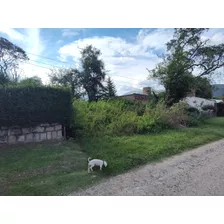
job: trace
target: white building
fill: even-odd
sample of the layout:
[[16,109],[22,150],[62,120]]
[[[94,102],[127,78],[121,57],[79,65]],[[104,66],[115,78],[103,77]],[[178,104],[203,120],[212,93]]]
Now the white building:
[[206,99],[193,96],[189,97],[187,97],[183,100],[187,102],[190,107],[196,108],[200,111],[202,111],[202,107],[205,106],[215,106],[216,101],[214,100],[210,100]]

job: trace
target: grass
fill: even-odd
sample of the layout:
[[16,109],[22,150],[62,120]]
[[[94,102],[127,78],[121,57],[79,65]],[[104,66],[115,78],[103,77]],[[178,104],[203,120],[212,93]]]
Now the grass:
[[43,143],[12,146],[4,148],[0,148],[0,162],[1,166],[0,171],[0,195],[63,195],[79,189],[92,184],[99,180],[102,174],[98,173],[91,175],[87,174],[87,155],[82,151],[78,145],[72,142],[67,141],[65,142]]
[[[0,195],[65,195],[90,185],[96,183],[103,178],[127,171],[131,168],[144,164],[148,162],[160,160],[165,157],[170,156],[209,142],[224,138],[224,118],[215,118],[207,120],[201,127],[175,130],[170,130],[157,134],[116,137],[90,138],[83,139],[78,142],[64,141],[66,142],[43,143],[23,145],[0,148]],[[87,159],[90,155],[93,158],[101,158],[107,161],[109,165],[103,172],[95,172],[92,174],[87,174]]]
[[157,134],[141,135],[117,137],[92,138],[84,139],[80,142],[81,147],[86,150],[84,151],[92,157],[97,157],[108,161],[109,165],[104,172],[110,175],[115,175],[123,172],[133,167],[153,161],[157,161],[169,156],[175,155],[184,151],[219,139],[224,138],[224,118],[215,118],[207,120],[202,126],[195,128],[190,128],[175,130],[170,130]]

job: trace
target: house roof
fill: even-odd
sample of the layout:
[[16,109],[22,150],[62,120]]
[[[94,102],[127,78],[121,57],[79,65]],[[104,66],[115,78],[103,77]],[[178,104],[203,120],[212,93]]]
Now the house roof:
[[223,103],[224,101],[222,100],[213,99],[213,101],[215,101],[217,103]]
[[121,97],[130,96],[138,95],[145,96],[149,96],[147,94],[133,93],[131,94],[121,95],[117,97]]

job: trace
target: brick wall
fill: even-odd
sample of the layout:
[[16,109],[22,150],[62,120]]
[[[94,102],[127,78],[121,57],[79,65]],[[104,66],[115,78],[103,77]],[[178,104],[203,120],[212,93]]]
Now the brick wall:
[[135,100],[140,102],[144,104],[147,104],[148,102],[148,97],[147,95],[139,94],[129,94],[131,95],[127,95],[119,96],[120,99],[124,99],[128,100],[135,101]]
[[23,127],[19,126],[7,127],[0,127],[0,144],[3,143],[10,144],[24,142],[38,142],[46,140],[51,140],[62,139],[62,125],[61,125],[57,123],[52,123],[54,124],[41,124],[37,126],[33,127]]

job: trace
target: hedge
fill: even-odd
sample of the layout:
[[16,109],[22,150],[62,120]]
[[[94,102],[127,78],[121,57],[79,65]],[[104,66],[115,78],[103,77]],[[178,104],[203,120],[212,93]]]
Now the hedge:
[[28,125],[32,125],[44,123],[59,123],[63,125],[69,124],[71,120],[72,112],[72,99],[70,91],[66,89],[49,87],[15,87],[11,88],[0,88],[0,126],[5,126]]

